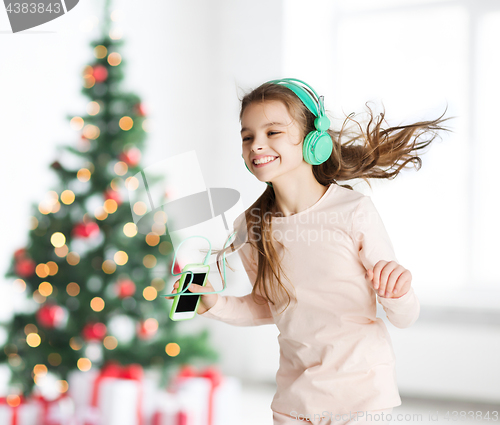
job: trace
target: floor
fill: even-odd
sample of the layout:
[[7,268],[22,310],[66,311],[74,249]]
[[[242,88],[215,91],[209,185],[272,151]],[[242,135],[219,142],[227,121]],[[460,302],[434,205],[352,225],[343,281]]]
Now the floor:
[[[468,402],[421,399],[401,396],[402,405],[394,408],[392,422],[427,424],[435,423],[464,425],[483,424],[488,423],[492,425],[500,423],[500,406],[496,405]],[[273,425],[272,414],[270,407],[275,390],[275,385],[247,382],[242,382],[242,410],[244,414],[240,425]],[[489,420],[486,419],[489,412]]]

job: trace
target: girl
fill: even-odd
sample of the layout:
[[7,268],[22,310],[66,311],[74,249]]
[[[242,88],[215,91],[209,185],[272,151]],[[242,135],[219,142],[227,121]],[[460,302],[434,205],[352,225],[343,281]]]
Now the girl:
[[[399,329],[411,326],[419,316],[420,304],[411,284],[412,274],[397,261],[391,241],[371,198],[336,182],[359,178],[366,181],[370,178],[393,179],[408,162],[422,163],[416,153],[431,143],[435,138],[444,114],[435,120],[382,129],[383,112],[380,120],[374,123],[372,110],[365,132],[355,120],[360,132],[345,136],[345,122],[339,132],[330,129],[321,97],[304,82],[294,79],[268,81],[243,97],[240,114],[243,157],[247,167],[259,181],[267,181],[267,189],[233,224],[238,231],[234,242],[226,250],[238,251],[253,288],[251,293],[242,297],[214,294],[202,295],[197,314],[238,326],[276,324],[279,330],[280,366],[276,375],[277,391],[271,404],[274,424],[296,424],[300,421],[324,425],[341,424],[384,423],[385,415],[401,404],[395,373],[395,358],[389,334],[382,319],[376,316],[376,299],[382,305],[390,322]],[[194,293],[215,291],[209,281],[205,287],[193,284],[189,287]],[[432,134],[429,140],[417,142],[419,136]],[[219,262],[222,256],[222,249],[217,256],[219,272],[222,276]],[[176,280],[172,293],[176,292],[180,282]]]

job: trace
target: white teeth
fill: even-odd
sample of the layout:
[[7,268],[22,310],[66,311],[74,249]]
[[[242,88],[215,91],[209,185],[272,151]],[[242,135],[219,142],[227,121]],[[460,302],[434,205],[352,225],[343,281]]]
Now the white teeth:
[[266,163],[271,161],[277,158],[277,157],[268,156],[268,157],[261,158],[253,161],[255,165]]

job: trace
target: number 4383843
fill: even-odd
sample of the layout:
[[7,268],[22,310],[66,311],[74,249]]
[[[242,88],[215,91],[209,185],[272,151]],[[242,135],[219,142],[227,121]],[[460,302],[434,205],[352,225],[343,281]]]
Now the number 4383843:
[[22,14],[31,13],[36,13],[40,14],[47,13],[54,13],[58,14],[61,13],[61,4],[57,2],[45,4],[43,3],[7,3],[6,9],[8,13],[24,13]]
[[479,411],[447,411],[443,418],[446,420],[451,420],[453,421],[469,419],[474,419],[479,421],[482,420],[490,421],[494,422],[499,420],[499,411],[485,411],[487,412]]

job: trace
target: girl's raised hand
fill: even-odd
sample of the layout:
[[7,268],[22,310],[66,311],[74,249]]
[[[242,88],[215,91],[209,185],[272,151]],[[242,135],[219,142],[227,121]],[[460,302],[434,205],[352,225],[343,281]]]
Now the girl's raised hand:
[[[200,303],[199,303],[197,311],[198,314],[202,314],[214,306],[217,301],[218,294],[210,294],[206,295],[201,295]],[[192,283],[187,290],[190,292],[214,292],[215,290],[212,286],[208,279],[205,286]],[[179,286],[180,278],[174,284],[173,289],[171,293],[177,293],[177,289]],[[169,299],[173,299],[174,297],[165,296],[165,298]]]
[[412,277],[411,272],[393,260],[389,262],[381,260],[375,265],[373,269],[368,269],[365,277],[370,280],[374,289],[379,293],[379,296],[386,298],[399,298],[406,294],[410,290]]

